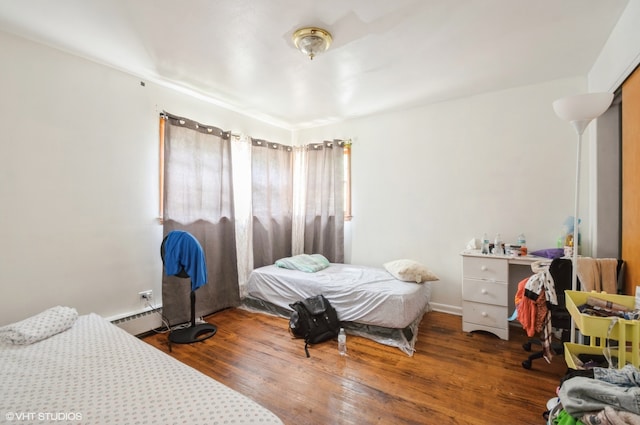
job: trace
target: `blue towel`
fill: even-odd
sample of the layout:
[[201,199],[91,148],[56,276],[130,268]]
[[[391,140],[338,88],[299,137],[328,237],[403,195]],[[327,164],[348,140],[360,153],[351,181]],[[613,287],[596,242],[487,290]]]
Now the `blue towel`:
[[191,290],[193,291],[207,283],[207,269],[204,254],[201,246],[197,239],[187,232],[178,230],[175,230],[168,233],[165,244],[165,253],[164,264],[166,275],[177,275],[183,268],[191,279]]

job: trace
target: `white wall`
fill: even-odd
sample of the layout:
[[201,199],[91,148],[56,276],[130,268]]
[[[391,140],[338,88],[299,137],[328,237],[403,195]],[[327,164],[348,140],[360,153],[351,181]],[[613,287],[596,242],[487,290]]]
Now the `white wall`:
[[640,24],[640,1],[631,0],[619,20],[589,73],[588,82],[590,91],[605,91],[614,92],[640,63]]
[[[526,233],[530,249],[554,247],[562,222],[573,212],[576,135],[569,125],[555,117],[551,107],[552,101],[563,96],[590,91],[615,91],[640,61],[640,2],[631,1],[586,79],[578,77],[472,97],[391,114],[366,118],[299,132],[294,136],[298,141],[350,137],[355,140],[353,151],[354,220],[351,226],[353,239],[349,255],[353,263],[377,265],[396,257],[412,257],[429,265],[443,279],[434,286],[433,304],[441,310],[458,312],[461,304],[461,261],[458,253],[472,237],[480,237],[485,230],[491,237],[499,231],[506,241],[513,241],[519,232]],[[598,196],[597,147],[611,139],[608,134],[598,141],[599,130],[595,122],[584,134],[583,144],[580,212],[584,253],[597,252],[595,237],[599,234],[591,221],[603,199]],[[599,168],[600,176],[610,176],[610,170]],[[385,145],[393,146],[391,153]]]
[[[434,285],[433,301],[437,308],[458,313],[461,303],[461,252],[469,240],[486,232],[492,237],[499,231],[506,242],[515,242],[518,233],[525,232],[530,249],[554,248],[564,219],[573,213],[576,137],[572,128],[555,116],[551,104],[557,98],[586,90],[586,78],[574,78],[492,93],[298,132],[296,139],[301,142],[326,138],[354,138],[352,158],[353,182],[352,263],[379,265],[396,258],[412,258],[426,263],[442,280]],[[588,224],[588,213],[584,208],[583,221]],[[588,163],[582,171],[588,175]]]
[[0,325],[23,318],[58,304],[76,307],[80,313],[95,312],[107,316],[141,310],[138,291],[153,288],[156,299],[160,299],[162,264],[158,253],[163,231],[157,220],[158,212],[158,113],[163,110],[224,128],[242,131],[255,137],[281,142],[290,141],[291,133],[148,82],[143,88],[139,78],[0,32],[2,63],[0,70],[0,115],[3,121],[0,141]]
[[[593,191],[590,198],[593,223],[592,241],[594,255],[602,257],[619,256],[620,242],[619,228],[620,222],[620,159],[619,154],[621,106],[614,101],[614,106],[602,117],[592,124],[591,140],[590,165],[594,172],[590,174]],[[588,75],[589,91],[596,92],[602,91],[615,92],[640,62],[640,1],[630,1]]]
[[[426,263],[443,279],[434,285],[434,303],[443,310],[460,312],[461,251],[470,238],[500,232],[506,241],[513,241],[519,232],[526,233],[530,249],[554,247],[562,221],[572,213],[575,140],[574,130],[554,116],[550,103],[558,97],[586,91],[587,79],[578,77],[472,97],[293,133],[149,82],[143,88],[139,78],[0,32],[0,49],[3,55],[0,70],[0,112],[3,126],[0,141],[0,326],[58,304],[74,306],[82,313],[93,311],[108,317],[141,309],[137,293],[148,288],[160,296],[161,264],[158,251],[163,231],[157,221],[158,113],[162,110],[256,137],[280,142],[349,137],[354,138],[353,167],[354,221],[349,225],[348,258],[354,263],[377,265],[397,257],[411,257]],[[615,90],[640,59],[640,2],[630,4],[589,75],[589,90]],[[594,142],[587,142],[583,167],[583,201],[594,190],[590,170]],[[589,211],[583,202],[581,214],[587,230],[591,229]]]

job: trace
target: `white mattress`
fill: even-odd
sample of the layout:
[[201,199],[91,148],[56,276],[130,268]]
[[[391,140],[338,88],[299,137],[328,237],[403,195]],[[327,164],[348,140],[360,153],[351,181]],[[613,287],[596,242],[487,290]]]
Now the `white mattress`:
[[255,269],[250,275],[247,286],[248,296],[266,301],[277,306],[291,310],[289,304],[322,293],[336,309],[339,320],[377,326],[402,329],[408,326],[428,309],[431,287],[429,282],[419,284],[397,280],[385,270],[381,268],[344,264],[331,264],[328,268],[314,273],[309,273],[281,268],[271,265]]
[[70,329],[42,341],[26,346],[0,344],[0,423],[10,423],[147,424],[220,424],[224,423],[243,424],[283,424],[274,414],[248,398],[132,336],[95,314],[80,316]]

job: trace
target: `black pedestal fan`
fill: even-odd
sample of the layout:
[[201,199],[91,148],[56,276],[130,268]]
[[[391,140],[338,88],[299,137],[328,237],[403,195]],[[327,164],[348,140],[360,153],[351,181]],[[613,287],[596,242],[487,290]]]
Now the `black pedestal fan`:
[[169,341],[178,344],[186,344],[203,341],[213,336],[217,331],[217,326],[207,323],[196,323],[195,312],[195,305],[196,301],[195,290],[207,282],[202,282],[202,276],[206,276],[206,268],[203,251],[197,239],[187,232],[181,231],[171,231],[163,240],[161,246],[161,256],[166,274],[183,278],[191,278],[190,307],[190,323],[188,327],[172,330],[169,334]]

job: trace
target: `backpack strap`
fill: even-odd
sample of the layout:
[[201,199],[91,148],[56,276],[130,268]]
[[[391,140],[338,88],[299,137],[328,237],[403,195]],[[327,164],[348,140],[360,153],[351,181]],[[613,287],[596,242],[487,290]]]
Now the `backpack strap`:
[[308,349],[308,343],[305,339],[305,346],[304,348],[306,355],[307,358],[310,358],[310,355]]

